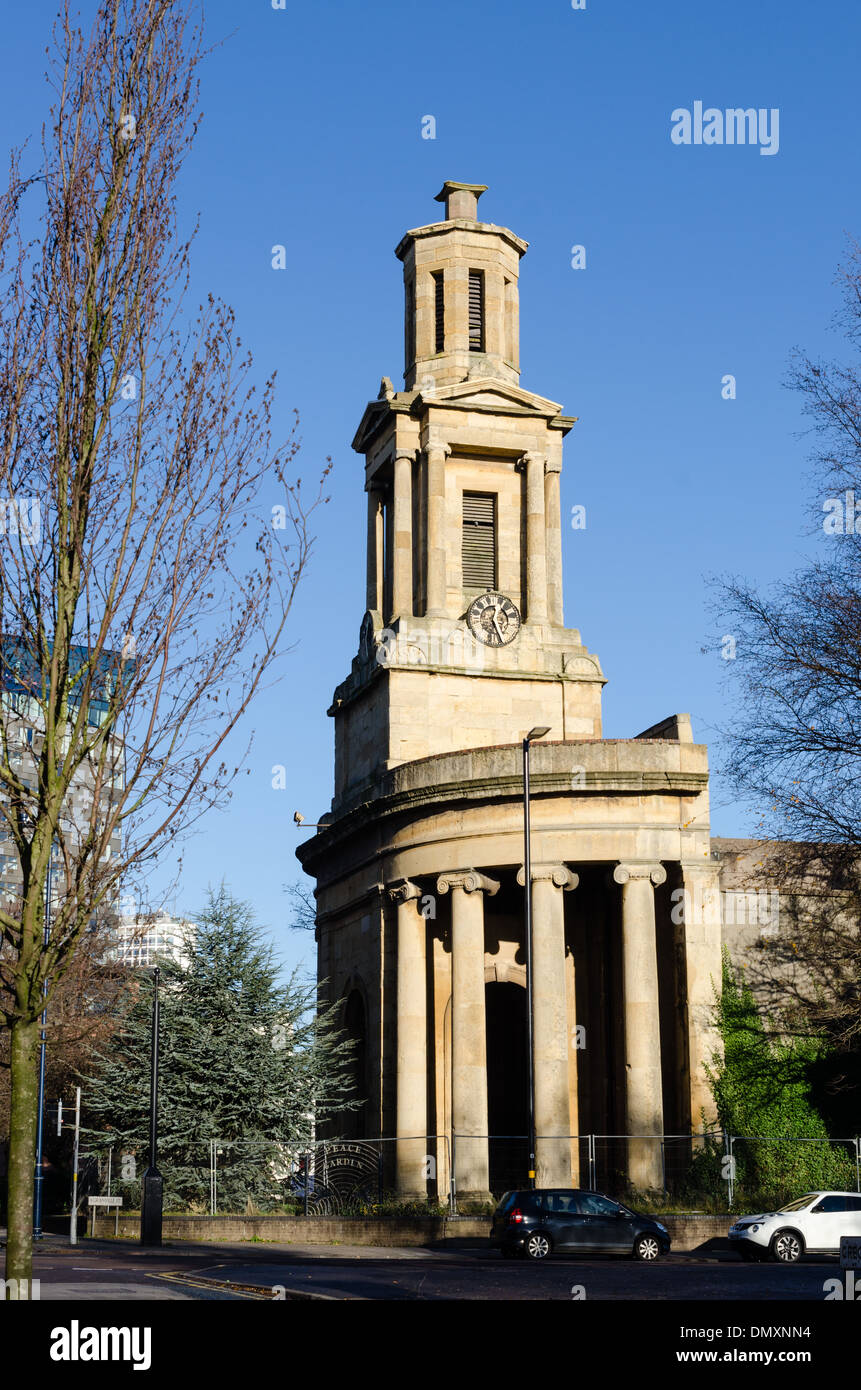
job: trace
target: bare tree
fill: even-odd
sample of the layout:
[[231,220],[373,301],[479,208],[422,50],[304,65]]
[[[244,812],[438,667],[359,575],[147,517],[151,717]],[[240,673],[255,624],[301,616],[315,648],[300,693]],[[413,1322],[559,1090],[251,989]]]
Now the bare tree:
[[[46,1052],[46,1095],[55,1099],[67,1096],[90,1070],[94,1053],[108,1048],[137,992],[139,972],[117,959],[115,930],[116,916],[110,909],[104,908],[98,911],[80,939],[73,957],[53,990],[46,1034],[50,1040]],[[9,1029],[0,1031],[0,1136],[9,1133]],[[13,997],[7,988],[0,997],[0,1008],[11,1009]],[[142,926],[139,933],[142,939],[147,929]],[[4,954],[10,956],[7,943]]]
[[735,640],[735,659],[728,668],[737,699],[726,768],[738,792],[757,800],[770,879],[781,886],[791,928],[769,950],[771,976],[781,985],[780,1027],[827,1036],[844,1058],[835,1080],[857,1078],[861,1039],[861,694],[861,361],[861,248],[853,242],[839,276],[843,303],[836,322],[848,340],[851,355],[843,362],[819,362],[802,352],[795,353],[789,385],[800,393],[818,445],[813,456],[812,513],[820,541],[817,557],[768,594],[741,579],[730,579],[720,585],[721,622]]
[[[273,378],[256,387],[229,308],[213,297],[186,315],[190,241],[178,233],[173,187],[198,126],[197,72],[204,53],[200,26],[184,0],[101,0],[89,35],[73,23],[66,0],[55,29],[51,73],[55,101],[43,132],[38,172],[26,174],[23,152],[12,156],[8,187],[0,197],[0,497],[6,497],[7,525],[0,549],[0,809],[22,871],[20,916],[1,909],[3,999],[0,1023],[10,1033],[11,1105],[7,1279],[30,1279],[38,1027],[45,983],[53,991],[69,967],[92,913],[211,807],[224,805],[237,767],[228,765],[224,745],[277,655],[291,603],[311,551],[308,518],[321,499],[322,478],[309,501],[288,474],[297,446],[294,433],[280,451],[270,441]],[[45,881],[53,842],[58,845],[65,893],[43,943]],[[11,727],[34,728],[33,777],[15,765]]]
[[288,924],[289,929],[311,932],[316,931],[316,918],[317,910],[313,892],[306,882],[300,880],[284,886],[284,890],[288,897],[290,917]]

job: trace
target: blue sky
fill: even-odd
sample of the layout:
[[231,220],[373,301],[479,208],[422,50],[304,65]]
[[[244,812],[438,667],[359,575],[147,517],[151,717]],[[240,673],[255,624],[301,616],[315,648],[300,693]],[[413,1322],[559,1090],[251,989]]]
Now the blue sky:
[[[364,505],[361,462],[349,441],[383,373],[402,383],[402,279],[393,251],[404,230],[437,219],[435,196],[445,179],[485,183],[481,214],[530,241],[521,276],[521,382],[579,418],[566,444],[562,515],[584,504],[588,526],[564,535],[565,615],[605,666],[605,735],[628,737],[673,711],[690,710],[697,740],[713,742],[727,712],[726,672],[713,643],[706,577],[738,572],[766,585],[787,573],[809,552],[807,453],[798,399],[782,385],[793,346],[836,356],[844,347],[828,326],[838,300],[833,280],[849,233],[861,234],[857,63],[861,26],[858,0],[729,0],[709,6],[685,0],[589,0],[576,12],[568,0],[463,0],[288,3],[277,11],[269,0],[208,0],[209,39],[223,39],[203,69],[202,132],[182,175],[179,200],[186,226],[200,213],[193,294],[211,290],[231,303],[262,375],[279,369],[278,418],[286,434],[294,406],[301,416],[301,472],[308,478],[332,455],[331,503],[320,515],[315,559],[290,621],[295,649],[252,713],[253,751],[229,812],[211,816],[189,846],[177,908],[192,914],[218,877],[254,904],[288,962],[313,963],[313,940],[287,931],[283,884],[296,878],[294,808],[313,821],[332,798],[333,730],[325,710],[355,651],[364,605]],[[38,132],[48,99],[41,72],[56,4],[34,0],[6,10],[0,72],[0,142],[7,146]],[[676,146],[670,139],[672,111],[713,106],[779,109],[780,152],[767,158],[754,146]],[[747,807],[732,805],[718,778],[713,787],[713,832],[743,835],[754,823]],[[287,246],[287,270],[270,268],[274,244]],[[586,246],[586,269],[571,269],[571,246]],[[271,768],[287,768],[287,790],[271,789]],[[722,377],[736,377],[737,399],[722,399]],[[436,139],[421,138],[426,115],[436,118]]]

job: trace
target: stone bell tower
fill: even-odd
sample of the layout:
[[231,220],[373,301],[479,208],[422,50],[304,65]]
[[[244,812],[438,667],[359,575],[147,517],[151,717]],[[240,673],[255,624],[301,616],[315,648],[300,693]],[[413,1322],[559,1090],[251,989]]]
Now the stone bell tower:
[[[387,1180],[403,1194],[448,1193],[479,1199],[526,1183],[528,1108],[526,999],[530,988],[534,1015],[534,1108],[538,1175],[543,1185],[594,1184],[624,1169],[638,1190],[660,1187],[665,1178],[663,1134],[689,1135],[712,1107],[704,1066],[717,1046],[711,1009],[721,970],[716,868],[710,859],[707,749],[694,743],[689,716],[673,714],[627,739],[603,739],[601,722],[602,667],[563,618],[560,486],[563,440],[576,422],[559,405],[519,384],[518,270],[527,245],[509,229],[479,219],[480,185],[447,182],[439,194],[444,218],[408,231],[397,246],[406,288],[404,390],[384,376],[378,397],[368,405],[352,445],[365,459],[367,573],[358,652],[329,709],[335,724],[335,797],[296,854],[315,882],[320,995],[340,1005],[343,1026],[355,1042],[356,1109],[348,1138],[381,1141]],[[546,725],[550,736],[534,745],[530,784],[533,947],[531,980],[526,971],[522,738],[532,727]]]
[[519,386],[518,275],[527,244],[506,228],[478,220],[478,200],[485,186],[448,182],[436,197],[445,204],[445,219],[407,232],[395,250],[405,269],[405,390],[397,392],[385,377],[377,400],[368,405],[352,446],[364,456],[368,508],[366,615],[351,675],[337,690],[331,712],[336,720],[336,802],[357,792],[379,772],[408,761],[461,748],[510,742],[538,723],[548,723],[562,739],[601,737],[601,665],[563,621],[560,491],[563,439],[575,422],[555,403]]

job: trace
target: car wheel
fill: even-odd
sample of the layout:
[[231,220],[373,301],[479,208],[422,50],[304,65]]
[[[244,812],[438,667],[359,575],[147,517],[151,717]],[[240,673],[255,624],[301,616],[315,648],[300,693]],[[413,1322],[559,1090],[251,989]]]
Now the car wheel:
[[543,1260],[548,1257],[552,1249],[550,1238],[542,1232],[534,1232],[528,1236],[525,1243],[524,1252],[526,1258],[535,1261]]
[[772,1242],[771,1249],[772,1257],[777,1261],[783,1263],[795,1263],[801,1258],[804,1248],[802,1239],[793,1231],[781,1231],[776,1234]]
[[652,1235],[644,1234],[635,1241],[633,1252],[634,1258],[641,1261],[653,1261],[658,1259],[660,1255],[660,1245],[657,1238]]

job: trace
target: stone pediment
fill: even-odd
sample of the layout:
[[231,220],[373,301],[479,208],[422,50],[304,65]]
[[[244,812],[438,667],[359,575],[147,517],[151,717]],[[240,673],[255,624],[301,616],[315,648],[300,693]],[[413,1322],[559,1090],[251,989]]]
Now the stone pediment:
[[467,406],[480,406],[491,409],[515,408],[550,417],[558,416],[562,408],[560,404],[524,389],[500,378],[486,377],[477,377],[466,381],[439,387],[432,386],[419,390],[423,402]]
[[430,381],[419,382],[415,390],[390,393],[382,389],[379,397],[367,405],[352,445],[357,452],[364,452],[373,438],[393,414],[419,415],[432,405],[537,416],[556,421],[566,433],[577,418],[562,416],[560,404],[499,378],[488,376],[478,376],[462,382],[439,386]]

